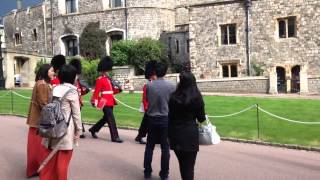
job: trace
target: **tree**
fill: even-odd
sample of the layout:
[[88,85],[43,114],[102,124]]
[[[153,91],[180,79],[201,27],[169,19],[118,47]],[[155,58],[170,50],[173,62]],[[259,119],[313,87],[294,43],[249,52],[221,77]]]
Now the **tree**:
[[106,47],[105,45],[107,37],[107,33],[99,28],[100,24],[99,22],[92,22],[87,25],[84,29],[81,35],[79,40],[80,42],[80,52],[81,56],[85,57],[88,59],[94,59],[99,58],[106,55]]
[[167,59],[164,46],[160,41],[149,38],[143,38],[138,40],[136,44],[134,49],[132,51],[131,58],[130,56],[129,63],[133,65],[134,65],[138,73],[139,72],[144,72],[144,67],[146,62],[153,60],[159,61],[163,61],[167,62]]
[[135,47],[136,43],[136,41],[130,40],[123,40],[115,42],[114,43],[112,46],[111,52],[111,56],[114,61],[114,65],[119,66],[127,65],[129,64],[130,58],[132,54],[132,52]]

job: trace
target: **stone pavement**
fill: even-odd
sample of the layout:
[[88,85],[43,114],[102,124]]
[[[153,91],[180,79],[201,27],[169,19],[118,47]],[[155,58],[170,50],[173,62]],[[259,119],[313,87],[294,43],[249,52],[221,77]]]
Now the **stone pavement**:
[[[236,143],[223,141],[221,144],[213,146],[201,146],[196,165],[195,174],[195,180],[320,180],[320,153],[294,150],[249,144]],[[69,180],[139,180],[143,179],[143,165],[144,145],[136,144],[133,140],[137,132],[129,130],[120,130],[120,135],[126,141],[122,144],[111,143],[108,128],[103,128],[99,135],[100,139],[92,139],[87,133],[87,138],[80,141],[80,146],[74,151],[74,155],[71,161],[69,176]],[[0,116],[1,129],[0,134],[1,143],[0,146],[0,180],[21,180],[25,179],[26,150],[27,128],[25,124],[25,118],[10,116]],[[179,168],[176,157],[172,151],[170,165],[170,180],[180,180]],[[156,148],[154,155],[153,168],[154,170],[153,179],[159,179],[157,175],[160,169],[160,148]]]

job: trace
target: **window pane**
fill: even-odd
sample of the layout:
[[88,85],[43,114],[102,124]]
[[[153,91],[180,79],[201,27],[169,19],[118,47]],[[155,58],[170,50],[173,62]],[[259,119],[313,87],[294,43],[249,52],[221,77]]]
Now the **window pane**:
[[236,25],[229,25],[229,43],[232,44],[236,44]]
[[187,53],[191,52],[190,51],[190,40],[187,40]]
[[237,77],[238,76],[237,69],[237,65],[231,65],[231,77]]
[[115,0],[114,8],[115,7],[121,7],[121,0]]
[[223,65],[222,68],[223,73],[223,77],[229,77],[229,72],[228,65]]
[[221,26],[221,44],[225,44],[224,45],[228,44],[228,37],[227,30],[227,26]]
[[290,17],[288,20],[288,37],[295,37],[296,35],[296,18],[294,17]]
[[179,42],[180,41],[176,40],[176,52],[178,55],[180,47],[179,46]]
[[282,38],[286,38],[286,22],[284,20],[280,20],[279,23],[279,37]]

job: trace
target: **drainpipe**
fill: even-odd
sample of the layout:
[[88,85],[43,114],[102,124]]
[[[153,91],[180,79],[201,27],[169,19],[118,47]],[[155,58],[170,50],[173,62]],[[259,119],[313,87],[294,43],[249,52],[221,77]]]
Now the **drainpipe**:
[[252,1],[250,0],[245,0],[245,5],[246,21],[246,29],[245,27],[246,35],[246,51],[247,67],[247,75],[250,76],[251,76],[251,63],[250,52],[251,54],[250,45],[250,32],[251,30],[250,25],[249,21],[250,23],[250,9],[252,5]]
[[128,14],[129,16],[127,6],[127,0],[124,0],[125,10],[125,31],[126,31],[125,35],[126,39],[125,37],[126,41],[128,38]]
[[54,25],[53,27],[54,22],[53,13],[53,4],[52,0],[50,0],[51,14],[51,42],[52,54],[53,57],[54,53],[54,44],[53,40],[54,40],[53,36],[54,32],[54,27],[53,29]]

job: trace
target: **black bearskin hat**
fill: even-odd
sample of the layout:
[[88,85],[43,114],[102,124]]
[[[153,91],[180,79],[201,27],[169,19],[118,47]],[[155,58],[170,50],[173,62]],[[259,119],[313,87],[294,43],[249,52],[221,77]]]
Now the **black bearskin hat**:
[[82,68],[81,61],[78,59],[75,58],[73,59],[69,62],[69,65],[73,66],[77,71],[77,74],[81,74],[82,72]]
[[53,57],[51,61],[51,64],[54,69],[55,72],[61,68],[62,66],[66,64],[66,61],[65,56],[61,55],[57,55]]
[[147,62],[145,66],[145,78],[148,79],[153,75],[155,74],[155,70],[157,63],[157,61],[153,60],[148,62]]
[[113,62],[110,56],[106,56],[102,58],[101,59],[98,65],[97,70],[99,72],[111,71],[113,66]]

